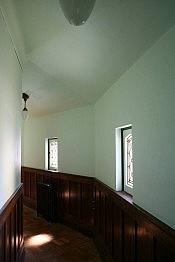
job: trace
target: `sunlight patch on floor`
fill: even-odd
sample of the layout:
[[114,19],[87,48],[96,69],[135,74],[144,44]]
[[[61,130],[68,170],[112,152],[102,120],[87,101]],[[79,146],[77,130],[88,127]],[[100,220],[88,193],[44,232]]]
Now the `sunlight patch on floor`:
[[43,245],[53,240],[53,236],[48,234],[38,234],[40,235],[36,235],[31,237],[26,241],[25,245],[26,247],[39,246]]

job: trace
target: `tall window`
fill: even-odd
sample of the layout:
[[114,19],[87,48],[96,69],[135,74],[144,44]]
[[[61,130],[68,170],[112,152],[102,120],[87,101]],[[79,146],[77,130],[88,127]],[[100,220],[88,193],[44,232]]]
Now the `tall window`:
[[132,141],[132,128],[130,125],[129,127],[123,128],[121,130],[121,154],[122,166],[121,164],[122,170],[122,189],[128,193],[132,195],[133,191],[133,160]]
[[58,139],[56,138],[51,138],[49,139],[48,140],[48,170],[57,171],[58,171]]

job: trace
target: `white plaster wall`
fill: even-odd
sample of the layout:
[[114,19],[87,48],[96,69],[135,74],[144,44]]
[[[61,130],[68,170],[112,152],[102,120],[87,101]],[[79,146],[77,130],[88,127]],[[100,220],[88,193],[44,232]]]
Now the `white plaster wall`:
[[[25,123],[24,130],[23,159],[23,165],[31,167],[44,169],[44,139],[50,137],[58,137],[59,141],[59,171],[64,172],[92,176],[94,175],[94,160],[95,162],[95,176],[102,181],[114,189],[116,183],[115,160],[115,128],[132,123],[133,131],[134,175],[134,189],[133,196],[134,202],[173,228],[175,224],[175,214],[174,203],[175,199],[174,154],[175,143],[173,137],[175,129],[175,56],[175,26],[169,31],[118,80],[97,102],[94,107],[94,112],[92,106],[77,109],[57,114],[31,119]],[[120,190],[120,178],[116,189]],[[94,123],[95,125],[95,137],[94,134]],[[94,144],[95,146],[95,157],[94,154]]]
[[45,138],[58,137],[59,157],[59,171],[62,172],[77,174],[90,176],[94,176],[94,119],[93,106],[89,106],[81,108],[71,110],[56,114],[52,114],[47,116],[30,119],[24,124],[24,132],[23,155],[23,165],[35,168],[39,168],[44,169],[46,164],[44,163],[45,157],[45,150],[44,148]]
[[0,12],[0,209],[14,192],[20,183],[21,157],[21,148],[20,150],[21,142],[21,130],[20,132],[21,126],[21,70],[14,51],[5,22],[2,16],[1,9]]
[[[115,128],[128,124],[132,124],[133,130],[134,175],[134,191],[133,196],[134,202],[172,227],[175,225],[175,211],[174,207],[175,195],[174,153],[175,143],[174,137],[175,129],[175,26],[169,31],[136,63],[99,99],[94,108],[95,114],[95,176],[102,181],[111,187],[115,189]],[[119,184],[117,189],[121,189]]]

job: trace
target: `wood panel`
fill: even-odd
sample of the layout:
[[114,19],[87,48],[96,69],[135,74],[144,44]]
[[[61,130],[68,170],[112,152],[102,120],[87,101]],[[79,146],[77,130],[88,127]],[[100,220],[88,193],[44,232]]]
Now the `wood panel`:
[[22,181],[24,185],[24,194],[26,197],[30,197],[30,174],[32,173],[29,172],[25,172],[23,177],[23,181]]
[[[137,206],[132,203],[131,197],[123,192],[116,192],[98,180],[94,178],[69,174],[57,173],[29,168],[22,167],[22,178],[24,182],[24,200],[36,201],[35,189],[37,181],[51,183],[55,188],[57,197],[58,219],[76,226],[79,229],[83,229],[93,235],[95,241],[103,257],[104,261],[131,262],[170,262],[175,261],[175,231]],[[1,230],[0,234],[3,235],[5,231]],[[35,174],[36,178],[34,179]]]
[[58,217],[60,214],[61,218],[64,214],[69,214],[69,201],[70,197],[69,190],[69,181],[63,180],[59,180],[58,191],[58,196],[59,200],[58,205]]
[[111,254],[112,254],[113,248],[113,215],[114,217],[113,208],[113,203],[111,199],[112,198],[110,198],[106,196],[106,202],[105,200],[106,210],[106,227],[105,232],[106,230],[105,234],[106,236],[105,241],[105,245],[109,247],[108,248]]
[[81,198],[80,191],[80,183],[74,181],[70,181],[69,184],[69,214],[79,219],[80,217],[80,202]]
[[11,260],[14,261],[15,261],[16,255],[16,209],[15,207],[12,211],[11,216],[11,251],[12,249],[11,256]]
[[2,227],[0,230],[0,261],[3,261],[5,256],[5,252],[4,254],[5,250],[5,231],[4,233],[5,227]]
[[135,247],[136,241],[136,227],[135,222],[129,215],[124,213],[123,216],[123,224],[124,228],[123,235],[123,245],[122,250],[124,251],[123,254],[123,258],[125,262],[129,262],[136,261],[136,245]]
[[163,243],[158,239],[154,239],[154,261],[158,262],[162,262],[166,261],[170,262],[171,261],[175,261],[175,257],[173,253],[172,251],[171,253],[171,249],[167,246],[167,243]]
[[30,179],[30,196],[32,199],[36,199],[36,174],[32,173],[31,172]]
[[11,236],[10,237],[11,231],[11,214],[7,217],[5,225],[5,253],[6,261],[11,261]]
[[153,242],[153,238],[152,233],[147,230],[144,226],[145,225],[138,225],[137,228],[137,261],[140,262],[146,262],[148,261],[153,262],[153,249],[154,245]]
[[3,207],[0,211],[0,261],[5,262],[10,262],[21,261],[23,260],[24,252],[23,225],[22,221],[23,217],[23,213],[22,190],[22,185],[20,185],[11,197]]
[[113,226],[112,249],[112,256],[114,260],[119,262],[123,261],[123,232],[122,217],[122,213],[121,208],[114,203],[113,210]]
[[100,192],[99,188],[95,186],[95,194],[94,192],[95,196],[95,208],[94,212],[95,210],[94,219],[94,224],[95,228],[98,233],[100,232]]
[[94,224],[94,215],[95,205],[94,192],[94,188],[92,183],[88,184],[81,183],[81,190],[80,194],[81,198],[80,215],[80,218],[84,221],[89,224]]

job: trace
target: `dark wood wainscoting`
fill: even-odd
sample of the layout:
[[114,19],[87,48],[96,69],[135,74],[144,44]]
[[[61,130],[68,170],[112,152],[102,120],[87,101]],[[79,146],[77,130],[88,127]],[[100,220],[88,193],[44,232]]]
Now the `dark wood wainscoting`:
[[[94,181],[96,201],[95,220],[95,229],[97,233],[97,243],[99,243],[99,247],[106,247],[108,251],[112,256],[113,260],[119,262],[127,262],[131,261],[142,262],[168,262],[175,261],[175,231],[137,206],[133,204],[131,199],[128,195],[121,192],[116,193],[116,192],[99,181]],[[100,251],[106,250],[104,248]]]
[[37,183],[43,183],[51,185],[55,192],[56,198],[55,204],[56,216],[58,219],[63,221],[75,227],[88,233],[92,232],[92,228],[94,223],[94,212],[93,208],[94,204],[94,180],[93,178],[75,175],[59,173],[51,172],[48,171],[22,167],[22,180],[24,187],[24,203],[29,206],[36,209],[37,203],[36,199],[37,197]]
[[94,178],[68,174],[59,173],[55,173],[47,171],[24,167],[22,167],[22,181],[24,184],[24,202],[31,207],[36,208],[36,195],[37,182],[51,184],[56,193],[56,202],[57,218],[65,223],[65,222],[93,236],[96,244],[105,261],[128,262],[170,262],[175,261],[175,231],[160,221],[132,203],[132,199],[128,195],[121,192],[116,192],[101,182]]
[[22,185],[20,185],[8,201],[3,207],[0,211],[0,261],[3,262],[10,262],[23,261],[24,249],[23,228],[23,204],[22,189]]

